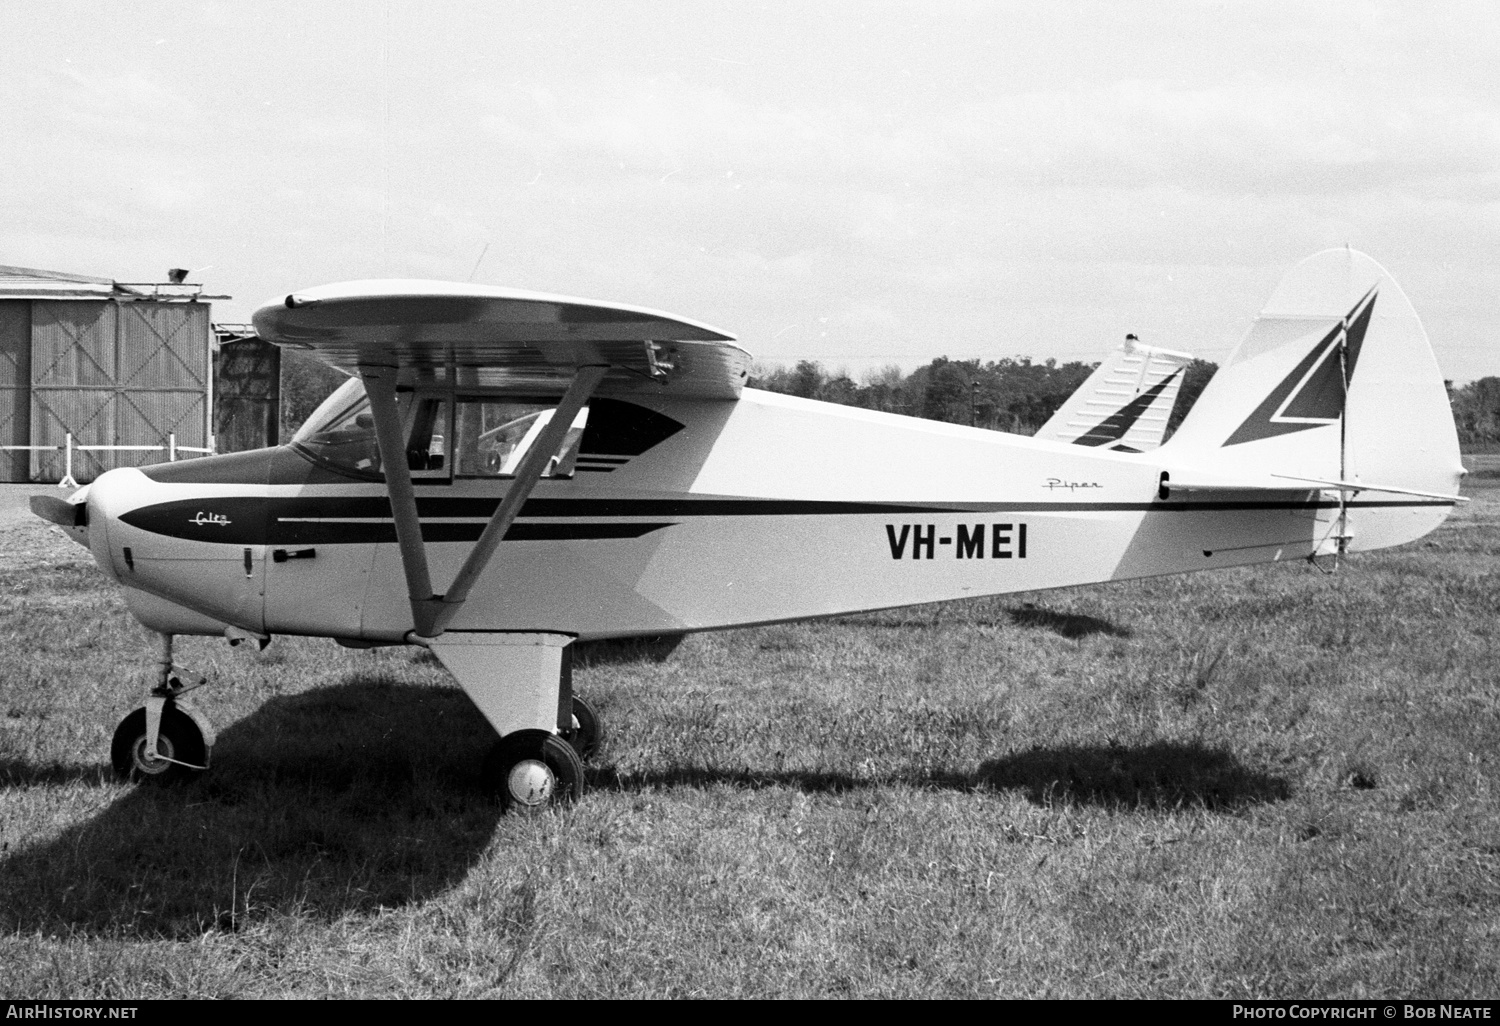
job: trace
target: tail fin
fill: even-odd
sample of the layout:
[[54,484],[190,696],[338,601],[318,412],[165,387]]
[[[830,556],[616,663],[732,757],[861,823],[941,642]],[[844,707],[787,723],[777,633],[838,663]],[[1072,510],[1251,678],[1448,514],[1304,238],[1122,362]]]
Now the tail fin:
[[[1308,258],[1287,273],[1243,342],[1211,381],[1164,451],[1177,463],[1234,476],[1269,476],[1357,483],[1368,487],[1349,501],[1349,549],[1371,549],[1413,540],[1437,526],[1453,507],[1436,497],[1456,494],[1463,471],[1448,395],[1424,329],[1405,294],[1384,269],[1363,253],[1335,248]],[[1415,494],[1380,493],[1381,486]]]
[[1127,452],[1144,452],[1161,446],[1166,426],[1183,380],[1183,369],[1193,358],[1188,354],[1145,346],[1130,335],[1124,344],[1106,359],[1039,430],[1034,437],[1087,446],[1100,446]]

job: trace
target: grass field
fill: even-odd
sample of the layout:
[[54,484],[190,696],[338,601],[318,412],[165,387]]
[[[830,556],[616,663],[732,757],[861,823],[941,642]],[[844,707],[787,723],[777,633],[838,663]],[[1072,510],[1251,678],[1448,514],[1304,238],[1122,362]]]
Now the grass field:
[[82,551],[38,520],[0,523],[0,881],[0,997],[326,996],[665,996],[1490,997],[1500,996],[1500,457],[1469,477],[1474,501],[1416,546],[1352,558],[1333,576],[1304,563],[1027,595],[692,637],[675,646],[587,646],[574,681],[603,710],[608,736],[580,805],[534,819],[501,816],[476,779],[490,730],[434,661],[411,651],[348,652],[327,641],[280,639],[260,655],[201,638],[179,642],[179,661],[211,674],[200,703],[221,727],[213,773],[181,789],[132,789],[109,778],[106,747],[115,723],[146,691],[152,645]]

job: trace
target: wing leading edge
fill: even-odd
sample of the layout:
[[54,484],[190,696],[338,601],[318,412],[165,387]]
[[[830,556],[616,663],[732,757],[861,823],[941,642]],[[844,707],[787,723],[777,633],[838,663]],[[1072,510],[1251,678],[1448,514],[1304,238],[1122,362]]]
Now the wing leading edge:
[[624,395],[655,392],[683,398],[737,399],[749,373],[750,355],[732,343],[733,337],[707,325],[650,309],[490,286],[415,280],[381,280],[334,284],[297,292],[264,304],[253,317],[258,336],[274,343],[307,349],[327,363],[353,374],[361,365],[395,367],[412,380],[451,374],[459,386],[521,390],[564,391],[580,367],[604,365],[609,367],[595,394]]

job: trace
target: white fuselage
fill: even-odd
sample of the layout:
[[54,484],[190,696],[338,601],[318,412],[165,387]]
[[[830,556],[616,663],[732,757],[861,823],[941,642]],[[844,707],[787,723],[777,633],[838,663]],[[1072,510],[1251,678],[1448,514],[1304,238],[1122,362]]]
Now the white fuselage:
[[[1338,498],[1318,491],[1214,493],[1210,501],[1160,497],[1161,453],[1119,453],[746,390],[738,401],[631,400],[681,423],[683,429],[640,453],[565,479],[542,479],[450,629],[458,631],[551,631],[589,638],[701,630],[1309,556],[1325,550],[1338,513]],[[285,448],[256,461],[250,453],[195,461],[160,481],[137,469],[103,475],[89,490],[90,544],[100,564],[132,592],[132,607],[148,626],[177,633],[217,633],[227,625],[255,631],[398,643],[412,628],[412,613],[384,483],[315,475],[297,482],[283,472],[303,459]],[[415,483],[434,587],[441,594],[510,483],[491,477]],[[1440,521],[1451,505],[1400,497],[1363,506],[1361,516],[1382,518],[1388,534],[1416,537]]]

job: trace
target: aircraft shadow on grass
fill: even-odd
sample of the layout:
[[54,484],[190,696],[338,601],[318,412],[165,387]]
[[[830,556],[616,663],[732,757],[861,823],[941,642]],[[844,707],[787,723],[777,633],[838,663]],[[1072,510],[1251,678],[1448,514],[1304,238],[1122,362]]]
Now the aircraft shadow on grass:
[[[497,799],[481,790],[477,769],[494,733],[460,689],[358,681],[270,700],[247,718],[219,730],[213,772],[175,787],[140,786],[47,842],[0,855],[0,930],[189,937],[279,911],[330,919],[431,898],[460,882],[490,842],[501,813]],[[0,764],[0,788],[97,783],[111,778],[105,765],[29,767],[12,761]]]
[[1283,800],[1291,796],[1290,784],[1282,777],[1257,771],[1240,762],[1231,752],[1202,745],[1160,741],[1141,746],[1097,745],[1038,747],[981,764],[977,776],[984,786],[999,790],[1018,790],[1034,803],[1042,805],[1058,803],[1137,809],[1173,809],[1184,806],[1231,811],[1250,805]]
[[1112,637],[1127,638],[1131,636],[1129,629],[1118,626],[1107,620],[1082,614],[1058,612],[1026,604],[1020,607],[1005,610],[1010,622],[1015,627],[1048,630],[1070,640],[1075,640],[1091,635],[1100,634]]
[[[497,800],[482,790],[476,768],[494,733],[460,689],[381,682],[354,682],[270,700],[249,717],[222,730],[214,750],[215,771],[197,780],[171,787],[140,786],[51,840],[0,855],[0,931],[187,938],[282,913],[332,920],[437,897],[462,881],[490,844],[501,813]],[[609,763],[590,770],[590,787],[603,791],[720,784],[836,793],[892,785],[967,791],[1018,790],[1038,804],[1069,803],[1144,809],[1198,806],[1227,810],[1286,797],[1286,782],[1246,768],[1227,752],[1197,746],[1161,742],[1141,747],[1099,746],[1039,748],[984,763],[973,773],[916,771],[871,777],[750,767],[735,771],[689,766],[623,775]],[[104,765],[32,766],[0,761],[0,789],[22,789],[37,785],[97,785],[109,777]]]
[[[1133,636],[1131,631],[1108,620],[1084,614],[1057,611],[1039,607],[1028,602],[1017,606],[972,607],[961,615],[962,619],[953,622],[976,627],[1012,627],[1024,629],[1046,630],[1070,640],[1077,640],[1092,635],[1126,638]],[[843,622],[892,628],[914,628],[928,630],[942,623],[943,612],[919,613],[903,610],[850,615],[842,618]]]
[[892,785],[959,791],[1021,791],[1033,804],[1098,806],[1131,810],[1163,810],[1199,807],[1217,811],[1233,811],[1251,805],[1283,800],[1291,795],[1290,785],[1282,778],[1250,769],[1229,752],[1193,744],[1158,742],[1143,746],[1089,745],[1036,748],[982,763],[975,773],[917,771],[866,776],[820,771],[733,769],[685,766],[620,775],[608,766],[594,774],[593,788],[632,791],[674,786],[701,787],[722,784],[752,788],[789,787],[812,793],[839,793]]

